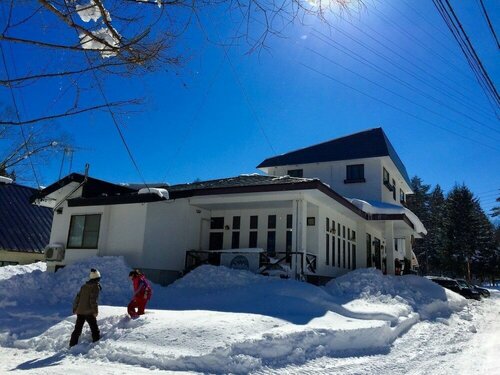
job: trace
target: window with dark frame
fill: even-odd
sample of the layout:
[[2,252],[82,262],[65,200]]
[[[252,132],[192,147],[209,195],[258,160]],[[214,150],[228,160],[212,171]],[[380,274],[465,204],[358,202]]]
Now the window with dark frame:
[[402,189],[400,189],[400,202],[403,203],[405,202],[405,195]]
[[347,245],[348,246],[347,249],[347,255],[348,259],[347,264],[347,268],[350,269],[351,267],[351,244],[349,241]]
[[286,228],[288,229],[292,229],[293,227],[293,215],[289,214],[288,214],[286,218]]
[[210,229],[224,229],[224,217],[212,217],[210,221]]
[[239,248],[240,236],[240,232],[238,231],[233,231],[232,234],[232,241],[231,248],[233,249],[237,249]]
[[331,260],[332,266],[335,266],[335,237],[336,236],[332,235],[332,262]]
[[354,243],[352,246],[352,269],[355,270],[356,268],[356,246]]
[[346,178],[344,181],[344,183],[366,182],[364,175],[364,164],[357,164],[355,165],[347,165],[346,168]]
[[326,260],[325,261],[326,265],[329,265],[330,257],[330,237],[328,233],[326,233],[325,251]]
[[346,268],[346,241],[344,238],[343,243],[342,260],[343,268]]
[[249,234],[249,248],[256,248],[257,246],[257,231],[251,231]]
[[275,229],[276,227],[276,215],[268,215],[268,229]]
[[337,262],[339,269],[341,266],[341,238],[339,237],[337,237]]
[[396,184],[394,179],[392,179],[392,188],[393,198],[396,202]]
[[267,236],[267,250],[270,256],[271,255],[275,255],[276,245],[276,232],[274,231],[268,231]]
[[293,177],[302,178],[303,176],[303,169],[294,169],[292,170],[288,170],[287,173],[288,176]]
[[234,230],[238,230],[240,229],[241,221],[241,217],[239,216],[233,216],[233,222],[232,229]]
[[257,229],[258,227],[258,216],[250,216],[250,229]]
[[67,248],[79,248],[96,249],[98,246],[99,231],[100,227],[101,214],[92,214],[90,215],[72,215],[71,218],[67,244]]
[[392,186],[390,183],[390,175],[388,171],[384,168],[383,169],[383,185],[390,191],[392,191]]

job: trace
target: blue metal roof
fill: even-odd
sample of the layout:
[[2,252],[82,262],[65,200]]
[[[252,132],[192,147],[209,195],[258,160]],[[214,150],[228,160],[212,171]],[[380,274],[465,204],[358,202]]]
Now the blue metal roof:
[[304,164],[322,162],[346,160],[385,156],[389,156],[409,186],[411,186],[409,177],[403,164],[381,127],[372,129],[335,139],[322,143],[287,153],[277,156],[269,158],[260,163],[257,168],[273,167],[278,166]]
[[49,242],[53,214],[50,208],[35,206],[30,203],[30,197],[38,190],[28,187],[19,185],[14,183],[10,184],[0,183],[0,249],[12,251],[33,252],[43,252],[44,248]]

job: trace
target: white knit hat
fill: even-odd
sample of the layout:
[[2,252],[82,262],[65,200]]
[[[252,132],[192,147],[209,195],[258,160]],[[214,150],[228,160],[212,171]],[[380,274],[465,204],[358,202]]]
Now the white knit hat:
[[96,269],[92,268],[89,276],[89,279],[97,279],[101,277],[100,272]]

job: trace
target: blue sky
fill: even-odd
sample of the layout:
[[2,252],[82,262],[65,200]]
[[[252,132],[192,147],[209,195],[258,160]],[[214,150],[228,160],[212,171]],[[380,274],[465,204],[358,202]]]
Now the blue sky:
[[[184,35],[176,48],[187,58],[181,68],[162,67],[156,72],[144,77],[113,78],[105,82],[105,91],[110,100],[131,97],[144,97],[146,102],[139,112],[119,116],[123,133],[146,181],[177,183],[224,177],[256,172],[255,166],[268,157],[381,125],[402,159],[410,176],[417,175],[427,184],[440,184],[446,192],[456,183],[464,183],[480,198],[484,209],[491,209],[500,188],[500,125],[459,49],[431,1],[395,1],[369,0],[362,12],[329,17],[330,26],[310,17],[304,24],[297,22],[284,29],[284,37],[269,37],[266,50],[248,54],[249,44],[240,43],[227,48],[206,41],[196,25]],[[56,127],[69,134],[79,149],[75,152],[71,171],[82,172],[86,163],[90,163],[90,174],[94,177],[116,182],[137,182],[141,179],[130,160],[109,115],[100,112],[58,121]],[[452,3],[492,79],[498,85],[500,74],[499,53],[476,0],[454,1]],[[42,111],[50,112],[44,99],[56,98],[69,84],[64,80],[53,80],[34,87],[28,86],[16,91],[16,97],[25,104],[20,110],[26,119]],[[201,20],[212,41],[226,41],[236,32],[239,22],[205,12]],[[37,165],[41,182],[46,185],[58,179],[62,155],[49,165]],[[14,50],[8,61],[20,69],[28,66],[37,58]],[[483,0],[493,23],[500,34],[500,8],[495,0]],[[0,102],[9,105],[9,94],[3,87],[0,91]],[[89,95],[98,98],[95,88]],[[63,174],[70,172],[66,162]],[[53,64],[64,64],[63,58]]]

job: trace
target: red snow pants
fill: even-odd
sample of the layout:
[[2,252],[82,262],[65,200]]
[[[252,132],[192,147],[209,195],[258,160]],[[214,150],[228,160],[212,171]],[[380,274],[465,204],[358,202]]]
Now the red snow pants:
[[128,308],[128,313],[132,318],[136,317],[145,313],[144,311],[148,300],[143,298],[137,297],[131,301],[128,305],[127,310]]

